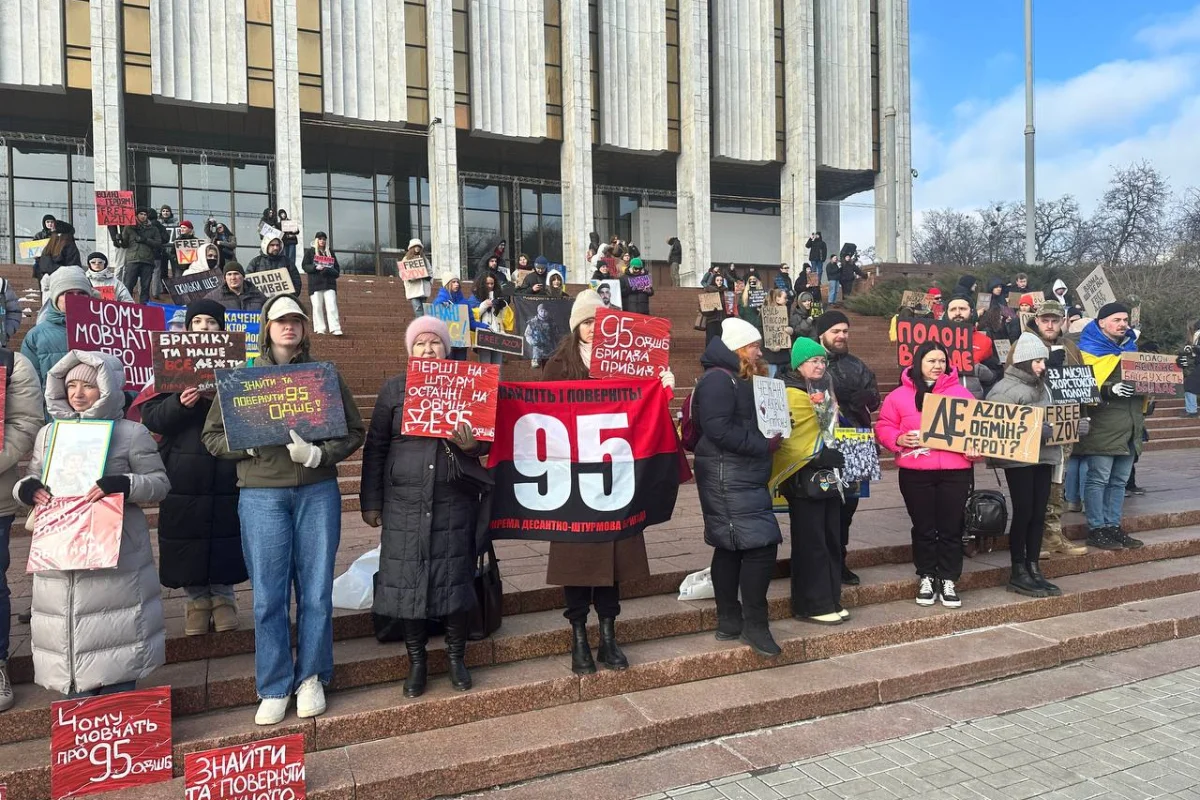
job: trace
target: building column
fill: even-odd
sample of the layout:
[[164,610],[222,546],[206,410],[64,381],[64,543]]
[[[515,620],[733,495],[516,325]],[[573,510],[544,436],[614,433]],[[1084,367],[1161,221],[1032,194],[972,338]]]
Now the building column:
[[[781,259],[789,263],[805,263],[808,254],[804,247],[810,233],[817,228],[816,177],[816,127],[813,5],[809,3],[788,4],[784,13],[783,39],[785,66],[785,162],[781,170],[780,196],[781,200]],[[835,243],[829,232],[822,230],[825,241]]]
[[[884,111],[880,168],[875,183],[876,227],[876,249],[879,260],[886,262],[906,262],[911,260],[912,208],[910,79],[909,56],[907,43],[908,21],[908,0],[881,0],[879,13],[880,69],[880,106]],[[889,241],[888,233],[894,227],[895,237]]]
[[562,212],[563,259],[568,272],[567,281],[586,283],[591,277],[590,266],[584,262],[589,234],[594,228],[594,185],[592,151],[591,89],[588,5],[582,2],[565,2],[560,5],[561,23],[563,133],[560,157]]
[[683,261],[680,267],[680,285],[694,287],[711,266],[711,180],[710,167],[711,145],[711,114],[709,37],[708,32],[709,0],[679,0],[680,94],[680,152],[677,162],[677,236],[682,244]]
[[[89,6],[92,80],[93,157],[94,191],[117,191],[127,188],[125,126],[123,102],[124,84],[123,43],[123,10],[121,0],[94,0]],[[124,249],[114,248],[108,236],[97,229],[96,244],[109,258],[115,269],[120,270],[124,264]]]
[[0,0],[0,18],[5,21],[0,27],[0,84],[32,88],[62,87],[64,83],[64,45],[62,0]]
[[894,0],[896,39],[895,48],[895,75],[897,99],[897,110],[896,163],[898,191],[896,261],[904,263],[911,263],[913,214],[912,205],[911,101],[910,84],[909,17],[909,0]]
[[427,57],[429,118],[428,147],[431,220],[431,238],[429,249],[433,263],[441,270],[462,274],[463,258],[460,236],[460,205],[457,162],[452,0],[427,0]]
[[[297,0],[272,0],[273,70],[275,135],[275,207],[287,209],[290,219],[300,224],[303,233],[302,170],[300,114]],[[297,257],[301,254],[302,248],[298,248]]]

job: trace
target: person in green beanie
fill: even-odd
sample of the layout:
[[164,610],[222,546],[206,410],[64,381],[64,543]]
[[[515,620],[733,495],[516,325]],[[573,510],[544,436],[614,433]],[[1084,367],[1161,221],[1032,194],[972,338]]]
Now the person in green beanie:
[[654,293],[651,278],[646,271],[642,258],[631,258],[628,263],[627,272],[621,276],[620,281],[622,296],[622,311],[650,315],[650,298]]
[[774,456],[771,483],[788,502],[791,534],[791,612],[796,619],[823,625],[841,625],[850,614],[841,605],[842,568],[840,476],[835,472],[844,466],[844,457],[835,447],[834,430],[838,423],[838,406],[831,379],[827,372],[828,351],[816,340],[803,337],[796,340],[791,351],[790,370],[783,375],[793,427],[791,435]]

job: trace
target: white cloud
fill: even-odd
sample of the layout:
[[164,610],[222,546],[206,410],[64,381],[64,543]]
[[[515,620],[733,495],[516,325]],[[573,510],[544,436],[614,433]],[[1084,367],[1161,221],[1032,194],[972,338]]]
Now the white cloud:
[[[1062,81],[1036,84],[1037,196],[1044,198],[1073,193],[1086,211],[1092,208],[1107,184],[1113,167],[1144,159],[1154,164],[1177,190],[1200,184],[1200,149],[1196,145],[1200,123],[1200,6],[1191,14],[1163,26],[1153,25],[1136,34],[1138,41],[1157,43],[1155,53],[1145,58],[1102,63],[1081,74]],[[990,103],[975,100],[959,103],[949,129],[935,130],[921,120],[921,105],[914,105],[913,138],[913,165],[921,173],[914,185],[915,225],[924,210],[949,207],[972,210],[993,200],[1018,200],[1024,197],[1024,88],[1022,84]],[[862,248],[874,241],[874,216],[870,209],[846,208],[842,215],[842,238],[858,242]],[[1174,46],[1195,41],[1189,52],[1166,53],[1168,42]],[[852,199],[861,202],[872,196],[869,192]]]
[[1200,42],[1200,6],[1187,13],[1169,15],[1156,24],[1150,25],[1135,33],[1134,41],[1159,51]]

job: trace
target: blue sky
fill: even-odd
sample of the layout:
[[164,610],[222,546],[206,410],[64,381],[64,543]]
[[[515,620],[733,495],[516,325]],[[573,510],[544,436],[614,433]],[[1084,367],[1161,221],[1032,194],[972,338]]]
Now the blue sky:
[[[1200,0],[1155,0],[1145,3],[1111,0],[1034,0],[1038,197],[1053,197],[1072,192],[1088,211],[1102,192],[1112,167],[1145,158],[1166,174],[1175,190],[1200,185]],[[914,185],[914,212],[948,206],[968,210],[992,201],[1023,198],[1024,54],[1023,0],[910,0],[910,37],[913,109],[913,165],[920,173]],[[870,209],[843,209],[843,238],[867,244],[874,239]],[[870,193],[852,199],[870,203]]]

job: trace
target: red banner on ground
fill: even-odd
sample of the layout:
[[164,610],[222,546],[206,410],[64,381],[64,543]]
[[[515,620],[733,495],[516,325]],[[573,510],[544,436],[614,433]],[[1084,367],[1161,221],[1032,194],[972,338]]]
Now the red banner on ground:
[[914,318],[896,320],[897,353],[899,366],[906,367],[912,365],[913,355],[920,345],[927,341],[934,340],[941,342],[949,354],[949,366],[954,367],[962,376],[974,373],[973,338],[973,329],[971,324]]
[[666,522],[673,513],[680,480],[680,446],[668,405],[670,395],[658,381],[615,379],[542,383],[506,383],[500,384],[496,436],[488,460],[495,479],[490,534],[495,538],[582,542],[612,541],[641,533],[646,526]]
[[306,800],[306,784],[303,734],[295,734],[245,744],[186,754],[184,773],[186,800],[257,800],[264,797],[273,800]]
[[69,295],[66,301],[66,323],[69,349],[115,354],[124,366],[126,390],[140,392],[153,377],[153,355],[151,347],[153,334],[166,328],[164,312],[160,307],[111,301],[79,295]]
[[112,226],[137,225],[136,209],[132,191],[99,191],[95,193],[95,204],[98,226]]
[[173,774],[171,702],[170,687],[162,686],[149,689],[81,699],[60,701],[52,703],[51,757],[51,796],[55,800],[135,787],[170,780]]
[[670,345],[671,322],[666,319],[602,308],[596,311],[591,357],[590,374],[592,378],[622,377],[627,378],[656,378],[668,365]]
[[499,366],[472,362],[435,359],[410,359],[407,368],[402,435],[447,438],[464,422],[472,426],[476,440],[492,441],[495,435],[497,392],[499,381]]

